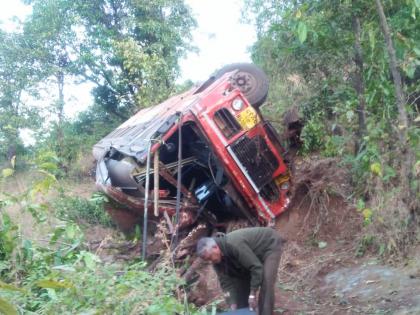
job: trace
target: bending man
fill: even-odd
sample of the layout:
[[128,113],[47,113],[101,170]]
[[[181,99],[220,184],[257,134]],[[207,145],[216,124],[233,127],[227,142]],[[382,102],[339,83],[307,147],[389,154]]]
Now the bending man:
[[[227,234],[223,234],[212,238],[206,237],[199,240],[197,244],[197,255],[203,259],[213,263],[221,285],[228,297],[228,302],[233,310],[238,308],[249,307],[254,310],[258,307],[258,313],[261,315],[272,315],[274,306],[274,288],[281,254],[282,240],[276,231],[270,228],[256,227],[237,230]],[[257,293],[259,289],[259,295],[257,300]]]

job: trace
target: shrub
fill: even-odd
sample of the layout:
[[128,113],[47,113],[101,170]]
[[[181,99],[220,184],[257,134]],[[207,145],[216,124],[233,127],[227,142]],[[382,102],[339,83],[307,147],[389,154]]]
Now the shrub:
[[[14,265],[9,264],[7,272],[3,278],[6,282],[0,282],[0,312],[6,311],[6,314],[17,314],[17,308],[22,313],[47,314],[151,314],[206,314],[205,310],[200,312],[184,300],[185,294],[182,288],[184,284],[169,263],[162,266],[151,274],[146,268],[146,263],[139,262],[123,265],[102,263],[96,255],[85,250],[83,246],[83,233],[75,223],[67,223],[59,227],[52,233],[48,246],[35,245],[28,241],[20,238],[13,252]],[[4,230],[1,236],[3,240],[7,232],[12,237],[16,236],[13,232]],[[0,266],[6,262],[0,256]],[[10,259],[11,252],[7,254]]]
[[[84,235],[76,221],[106,224],[111,224],[101,205],[106,199],[98,193],[89,199],[77,197],[67,197],[63,193],[55,202],[56,212],[66,221],[62,225],[55,227],[50,233],[46,232],[42,240],[31,241],[23,237],[17,224],[1,210],[0,215],[0,313],[11,314],[142,314],[172,314],[176,311],[181,314],[205,314],[205,312],[200,312],[186,302],[183,288],[184,282],[178,276],[175,269],[168,262],[152,273],[148,271],[144,262],[135,262],[128,264],[104,264],[99,257],[87,250],[84,244]],[[9,205],[21,202],[32,208],[38,218],[39,207],[46,212],[48,208],[36,203],[40,196],[45,196],[55,179],[52,174],[45,170],[41,173],[46,177],[33,184],[28,191],[20,195],[10,195],[0,196],[0,210]],[[48,168],[55,169],[48,163]],[[55,213],[48,213],[52,218]],[[37,219],[33,224],[39,224]]]
[[99,193],[94,193],[90,199],[79,197],[73,197],[62,195],[53,202],[53,207],[58,218],[65,221],[74,221],[80,223],[100,224],[104,226],[113,226],[111,219],[102,204],[107,201],[106,196]]
[[321,120],[316,117],[308,121],[307,121],[302,131],[302,135],[301,136],[303,143],[302,153],[307,154],[313,151],[317,151],[324,148],[325,143],[324,142],[326,137],[326,133],[324,124]]

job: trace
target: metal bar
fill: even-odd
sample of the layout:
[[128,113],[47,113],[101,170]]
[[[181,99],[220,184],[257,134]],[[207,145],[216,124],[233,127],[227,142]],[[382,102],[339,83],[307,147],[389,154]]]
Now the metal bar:
[[154,180],[153,184],[154,186],[154,215],[157,217],[159,214],[159,167],[159,149],[157,149],[154,154]]
[[182,180],[182,115],[181,113],[180,118],[178,132],[178,157],[177,178],[177,185],[176,206],[175,227],[175,232],[173,235],[173,248],[175,248],[177,244],[178,240],[178,235],[179,215],[181,203],[181,189],[182,183],[181,178]]
[[146,256],[147,233],[147,229],[148,209],[149,185],[150,183],[150,167],[151,151],[152,141],[150,138],[148,145],[147,153],[146,170],[146,178],[145,189],[144,210],[144,217],[143,236],[142,257],[143,260],[145,260]]
[[[166,164],[163,164],[161,161],[160,163],[166,168],[169,173],[174,173],[174,169],[177,167],[178,163],[177,161],[175,162],[170,163]],[[197,158],[193,157],[190,157],[182,160],[182,164],[183,166],[194,163],[200,164]],[[146,172],[142,170],[138,171],[140,172],[134,173],[133,172],[133,176],[138,177],[146,174]],[[154,169],[153,171],[152,169],[150,174],[154,173]]]
[[[168,182],[174,186],[177,187],[177,181],[166,167],[161,161],[159,167],[159,169],[160,175]],[[189,199],[194,203],[196,203],[195,197],[191,195],[189,190],[183,185],[181,183],[181,191],[187,198],[190,194],[191,196]]]

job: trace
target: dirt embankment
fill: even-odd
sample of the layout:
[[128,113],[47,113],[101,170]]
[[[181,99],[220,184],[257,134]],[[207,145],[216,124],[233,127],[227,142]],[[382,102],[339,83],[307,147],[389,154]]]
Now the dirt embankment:
[[[356,253],[362,233],[363,218],[361,214],[356,211],[351,198],[352,191],[349,170],[335,159],[323,159],[312,156],[311,158],[295,160],[293,167],[293,197],[288,211],[278,218],[275,227],[287,241],[285,245],[278,272],[278,281],[276,289],[276,314],[290,315],[315,314],[420,314],[420,280],[415,267],[410,270],[382,265],[376,257],[357,257]],[[200,279],[194,286],[190,297],[193,302],[201,305],[212,300],[223,300],[221,291],[211,266],[204,265],[196,271]]]
[[278,273],[279,278],[277,296],[278,314],[420,314],[420,282],[414,268],[410,269],[385,266],[374,256],[357,257],[356,253],[362,236],[362,215],[356,211],[351,198],[352,189],[350,180],[351,176],[347,167],[338,163],[336,159],[322,159],[312,156],[311,158],[296,160],[294,166],[294,183],[293,199],[289,210],[278,219],[276,227],[287,240]]
[[[361,217],[354,209],[348,199],[351,191],[348,173],[345,168],[339,166],[336,159],[318,159],[312,158],[307,160],[299,159],[295,161],[292,167],[293,175],[293,182],[292,199],[288,211],[277,219],[275,227],[283,237],[287,240],[279,269],[278,298],[277,304],[279,313],[290,314],[297,314],[301,311],[309,310],[307,306],[301,301],[304,297],[306,289],[317,286],[320,274],[328,272],[353,257],[354,237],[361,229]],[[210,301],[222,299],[222,294],[217,282],[212,281],[217,277],[210,266],[204,265],[199,267],[196,275],[199,280],[195,285],[190,296],[191,301],[200,305]]]

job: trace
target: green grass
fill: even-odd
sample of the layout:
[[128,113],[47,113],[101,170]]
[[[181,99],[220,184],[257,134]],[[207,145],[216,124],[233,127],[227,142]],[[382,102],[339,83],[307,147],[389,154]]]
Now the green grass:
[[83,224],[87,223],[92,224],[98,224],[109,227],[113,225],[111,219],[103,206],[104,202],[106,202],[106,198],[103,194],[96,193],[89,199],[81,197],[65,196],[64,194],[52,201],[52,206],[58,218],[65,221],[74,221]]

